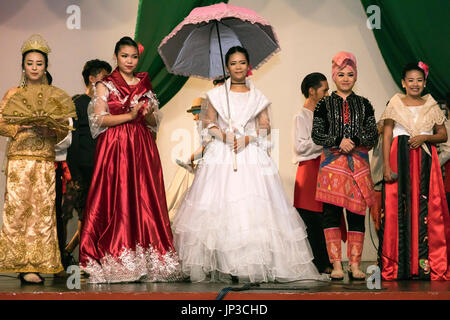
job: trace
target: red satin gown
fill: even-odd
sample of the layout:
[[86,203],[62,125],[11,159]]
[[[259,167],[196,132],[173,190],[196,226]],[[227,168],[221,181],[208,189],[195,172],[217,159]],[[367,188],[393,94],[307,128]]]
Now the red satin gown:
[[[100,283],[126,282],[139,280],[150,281],[173,281],[180,278],[180,263],[172,243],[172,234],[168,215],[162,169],[158,150],[150,129],[146,124],[143,116],[139,114],[135,120],[109,128],[98,136],[93,177],[87,200],[80,245],[80,266],[89,276],[89,283]],[[141,81],[135,86],[129,86],[117,70],[102,80],[109,90],[108,105],[110,114],[115,115],[129,112],[130,101],[149,99],[144,95],[151,90],[151,84],[147,73],[135,74]]]

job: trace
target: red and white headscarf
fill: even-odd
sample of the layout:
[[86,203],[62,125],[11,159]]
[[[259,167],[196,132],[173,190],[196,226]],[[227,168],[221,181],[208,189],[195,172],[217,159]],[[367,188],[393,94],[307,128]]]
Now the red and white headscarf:
[[335,82],[336,80],[337,73],[346,67],[350,67],[354,73],[355,77],[355,81],[357,78],[357,74],[356,57],[351,53],[343,51],[339,52],[333,57],[332,62],[332,78]]

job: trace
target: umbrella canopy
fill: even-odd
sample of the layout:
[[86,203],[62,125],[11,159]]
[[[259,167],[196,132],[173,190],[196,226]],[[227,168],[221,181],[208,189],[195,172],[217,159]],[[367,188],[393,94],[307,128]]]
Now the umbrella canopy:
[[[234,46],[241,46],[247,49],[253,69],[257,69],[274,54],[280,50],[278,41],[275,32],[268,22],[253,11],[247,8],[234,6],[223,3],[196,8],[167,36],[162,41],[158,50],[169,72],[185,76],[191,76],[209,79],[216,79],[223,76],[222,60],[228,49]],[[219,39],[221,47],[219,47]]]

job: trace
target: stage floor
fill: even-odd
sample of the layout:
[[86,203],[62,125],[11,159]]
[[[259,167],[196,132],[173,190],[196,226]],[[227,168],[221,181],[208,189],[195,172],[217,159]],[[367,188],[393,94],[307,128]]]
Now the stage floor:
[[0,274],[0,300],[216,300],[224,288],[234,288],[223,296],[223,300],[450,300],[450,281],[421,281],[417,280],[403,281],[381,281],[381,289],[369,289],[366,282],[356,281],[350,281],[346,275],[344,281],[300,281],[289,283],[265,283],[239,291],[235,291],[243,288],[244,284],[210,283],[192,283],[188,282],[168,283],[133,283],[111,284],[87,284],[85,278],[81,278],[80,289],[68,289],[67,280],[62,278],[55,278],[51,275],[44,275],[45,279],[44,285],[21,285],[20,280],[13,274]]

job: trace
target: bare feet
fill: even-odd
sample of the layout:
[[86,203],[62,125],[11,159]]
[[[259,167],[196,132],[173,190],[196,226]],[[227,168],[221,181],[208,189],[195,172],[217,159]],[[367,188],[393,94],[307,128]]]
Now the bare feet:
[[349,277],[354,280],[363,280],[366,278],[366,274],[360,269],[359,264],[355,263],[353,263],[349,268],[348,273],[349,271]]
[[342,265],[340,261],[337,261],[333,262],[333,269],[330,275],[331,279],[334,280],[343,280],[344,276],[344,271],[343,273]]

